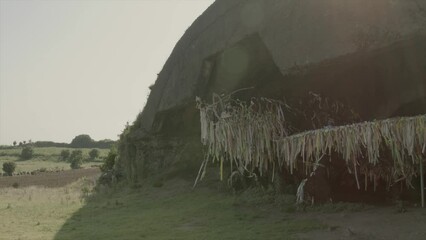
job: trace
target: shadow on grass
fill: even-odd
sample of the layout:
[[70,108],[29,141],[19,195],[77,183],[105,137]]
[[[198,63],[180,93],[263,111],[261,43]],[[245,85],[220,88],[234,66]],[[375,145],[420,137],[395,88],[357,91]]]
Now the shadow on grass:
[[175,181],[166,183],[162,188],[145,187],[138,189],[107,189],[88,198],[86,204],[68,219],[55,236],[54,240],[79,239],[100,239],[104,240],[113,239],[183,239],[187,240],[198,239],[294,239],[294,234],[325,227],[316,220],[304,219],[260,204],[256,206],[238,205],[235,197],[230,194],[206,188],[198,188],[192,192],[190,183]]

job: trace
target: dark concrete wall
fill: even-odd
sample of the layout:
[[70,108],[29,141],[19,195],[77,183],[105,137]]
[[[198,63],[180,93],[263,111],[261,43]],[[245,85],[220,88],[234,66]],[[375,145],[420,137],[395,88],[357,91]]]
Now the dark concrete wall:
[[309,65],[359,51],[367,51],[389,45],[395,42],[416,35],[426,33],[426,15],[423,11],[426,7],[426,1],[422,0],[275,0],[218,0],[201,16],[194,23],[186,32],[175,48],[160,74],[153,88],[145,108],[141,116],[143,129],[150,129],[157,113],[180,105],[194,99],[197,83],[201,77],[204,61],[211,56],[232,46],[251,34],[258,34],[270,52],[275,63],[284,76],[295,65]]
[[120,144],[120,160],[129,179],[136,180],[166,169],[175,169],[176,173],[191,169],[191,174],[202,160],[202,149],[199,139],[199,118],[194,101],[196,95],[208,99],[212,92],[229,92],[242,87],[255,86],[254,90],[245,93],[251,96],[296,99],[312,91],[342,102],[356,110],[364,120],[389,117],[400,114],[426,113],[426,22],[426,0],[218,0],[197,19],[178,42],[153,87],[146,106],[128,135],[124,136]]

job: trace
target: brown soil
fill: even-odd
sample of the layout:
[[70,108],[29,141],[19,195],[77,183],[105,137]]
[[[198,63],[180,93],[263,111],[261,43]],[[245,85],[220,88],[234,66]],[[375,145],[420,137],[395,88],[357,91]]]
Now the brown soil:
[[332,214],[320,213],[310,213],[302,217],[317,219],[329,227],[325,229],[301,234],[299,234],[300,239],[311,240],[369,240],[421,240],[426,239],[426,209],[416,208],[409,208],[406,212],[402,213],[396,208],[385,207],[387,208],[376,208],[366,211],[351,213],[336,213]]
[[11,187],[16,183],[18,184],[18,187],[36,186],[55,187],[61,187],[71,183],[83,177],[92,178],[99,177],[100,173],[100,168],[89,168],[87,169],[68,170],[59,172],[42,172],[35,175],[9,176],[11,177],[0,177],[0,188]]

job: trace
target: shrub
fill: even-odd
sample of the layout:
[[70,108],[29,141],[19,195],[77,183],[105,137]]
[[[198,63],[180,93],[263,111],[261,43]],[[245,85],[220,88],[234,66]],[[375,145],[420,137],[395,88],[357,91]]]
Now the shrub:
[[115,163],[115,162],[117,155],[117,151],[115,149],[111,149],[108,154],[104,161],[103,166],[102,164],[100,168],[103,173],[113,170]]
[[12,176],[13,172],[15,171],[16,165],[14,162],[6,162],[4,163],[3,164],[3,171],[7,174],[5,175]]
[[68,150],[62,150],[60,154],[62,160],[67,160],[70,156],[70,151]]
[[83,155],[81,150],[73,150],[70,156],[70,166],[72,169],[76,169],[81,168],[81,167],[83,160]]
[[105,185],[109,186],[122,180],[123,176],[119,166],[117,164],[120,162],[116,162],[118,157],[117,149],[113,147],[114,148],[111,148],[107,156],[108,157],[105,157],[103,165],[100,166],[102,173],[99,179],[98,178],[98,183],[101,185]]
[[30,146],[26,146],[22,149],[21,154],[21,158],[25,160],[28,160],[32,158],[33,154],[33,148]]
[[75,159],[81,159],[82,161],[83,157],[83,154],[81,150],[73,150],[70,155],[69,160],[70,162]]
[[93,149],[89,152],[89,156],[91,160],[93,160],[98,157],[99,157],[99,150],[97,149]]
[[72,159],[70,165],[71,168],[73,169],[77,169],[81,168],[82,163],[82,159],[76,158],[77,159]]

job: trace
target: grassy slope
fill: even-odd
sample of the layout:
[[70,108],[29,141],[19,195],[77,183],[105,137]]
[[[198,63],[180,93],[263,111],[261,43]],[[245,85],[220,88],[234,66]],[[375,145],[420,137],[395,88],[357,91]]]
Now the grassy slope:
[[[15,172],[31,171],[42,168],[45,168],[49,170],[60,169],[70,169],[70,163],[60,160],[60,152],[63,150],[70,150],[70,152],[77,149],[69,148],[47,147],[45,148],[34,148],[33,158],[29,160],[24,161],[19,158],[22,148],[6,149],[0,149],[0,173],[3,172],[1,167],[3,163],[8,161],[12,161],[16,162],[17,166]],[[82,167],[88,167],[92,165],[99,165],[99,162],[85,162]],[[100,152],[100,157],[106,156],[109,150],[107,149],[98,149]],[[84,158],[88,158],[90,149],[78,149],[83,151]]]
[[190,185],[175,182],[160,189],[150,188],[135,190],[121,190],[117,192],[99,194],[91,198],[86,205],[72,216],[55,236],[55,240],[80,239],[101,239],[105,240],[112,239],[183,239],[188,240],[197,239],[293,239],[294,233],[307,231],[324,227],[319,221],[298,218],[283,212],[279,212],[272,208],[261,208],[254,206],[237,206],[235,196],[207,189],[198,189],[192,192]]

